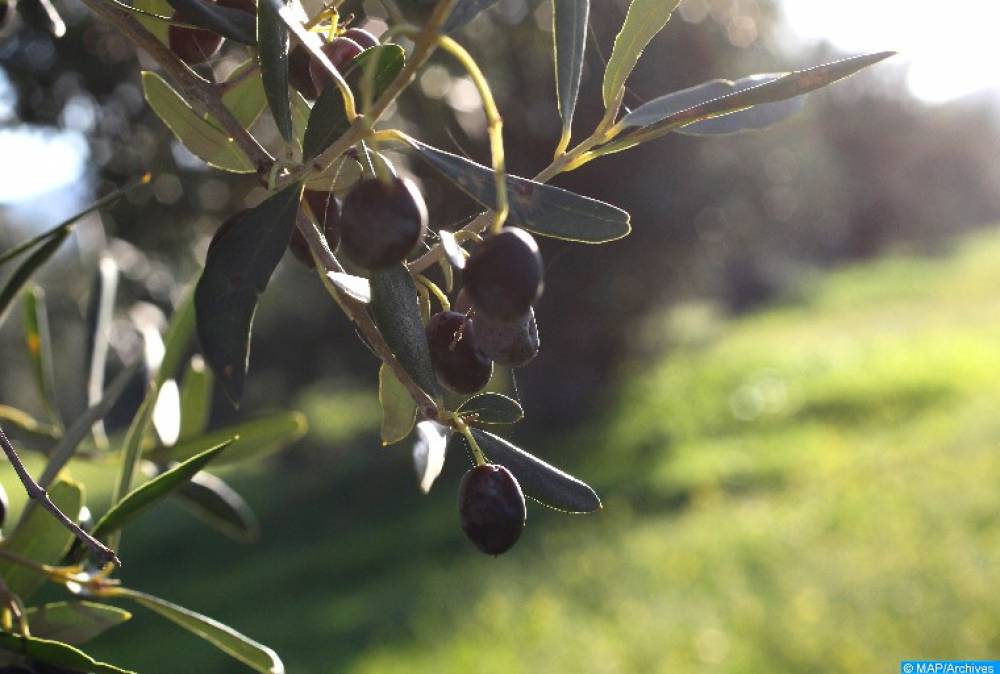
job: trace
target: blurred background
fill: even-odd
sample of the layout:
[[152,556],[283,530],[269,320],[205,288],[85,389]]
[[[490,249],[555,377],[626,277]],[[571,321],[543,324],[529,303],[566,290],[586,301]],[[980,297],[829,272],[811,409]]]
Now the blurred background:
[[[124,536],[124,582],[221,619],[278,650],[291,672],[420,672],[889,671],[902,658],[995,658],[1000,651],[1000,460],[1000,229],[1000,77],[985,51],[1000,23],[1000,7],[970,0],[917,9],[905,0],[685,0],[631,78],[627,106],[710,79],[802,68],[864,51],[899,50],[901,55],[811,96],[801,115],[761,133],[711,138],[672,136],[588,165],[554,183],[629,210],[635,231],[625,240],[598,247],[543,240],[547,287],[537,311],[543,346],[539,359],[517,374],[527,418],[512,431],[514,441],[596,486],[606,505],[597,516],[565,516],[531,504],[525,534],[515,550],[495,560],[476,553],[459,531],[454,497],[466,459],[452,455],[430,497],[418,493],[407,443],[380,447],[375,361],[308,271],[286,258],[273,279],[256,318],[247,395],[239,412],[217,395],[211,421],[217,426],[275,409],[300,409],[311,425],[304,439],[262,463],[222,473],[256,510],[263,534],[250,545],[219,537],[172,503],[158,508]],[[199,271],[208,239],[223,218],[259,196],[252,179],[211,171],[178,144],[143,102],[138,70],[152,65],[75,1],[59,3],[69,32],[54,40],[35,0],[21,0],[17,22],[0,47],[0,250],[55,224],[113,186],[151,170],[153,184],[85,222],[39,278],[48,297],[59,407],[70,420],[86,407],[86,306],[100,251],[108,249],[122,271],[109,375],[137,357],[143,342],[132,324],[137,305],[167,314]],[[489,77],[504,118],[510,171],[530,176],[548,164],[559,130],[551,63],[551,10],[549,0],[502,0],[460,34]],[[485,161],[489,148],[473,85],[450,62],[438,58],[400,102],[393,121],[428,143]],[[236,663],[149,613],[95,641],[90,652],[144,672],[240,672]],[[592,37],[575,127],[580,138],[601,118],[600,75],[628,3],[606,0],[591,9]],[[0,328],[0,402],[41,413],[16,314]],[[475,211],[473,203],[414,163],[435,227],[455,223]],[[111,431],[127,422],[143,391],[139,380],[108,422]],[[74,466],[73,473],[110,485],[114,469]],[[213,66],[224,73],[246,56],[230,46]],[[377,22],[378,5],[347,1],[345,8]],[[24,498],[7,470],[0,477],[16,504]],[[429,3],[399,2],[417,20]],[[91,486],[94,511],[109,497]]]

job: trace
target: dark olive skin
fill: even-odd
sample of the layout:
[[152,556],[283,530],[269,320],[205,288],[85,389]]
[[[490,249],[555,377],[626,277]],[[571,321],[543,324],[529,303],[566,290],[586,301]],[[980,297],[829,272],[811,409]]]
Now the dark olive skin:
[[384,183],[378,179],[366,179],[355,184],[344,199],[340,221],[341,249],[350,260],[364,269],[371,271],[381,269],[401,262],[423,239],[427,225],[427,209],[421,194],[414,183],[406,178],[395,177]]
[[525,498],[519,484],[512,474],[501,465],[486,464],[473,468],[464,475],[459,488],[459,510],[462,530],[473,544],[482,552],[496,556],[508,551],[519,539],[526,520],[526,509]]
[[217,4],[224,7],[241,10],[247,13],[256,15],[257,11],[257,6],[254,0],[216,0]]
[[475,314],[477,334],[477,342],[484,353],[500,365],[513,368],[524,367],[537,356],[540,346],[539,335],[533,309],[529,308],[526,315],[513,322],[496,321],[483,314]]
[[[351,61],[363,51],[362,47],[355,41],[345,37],[339,37],[322,46],[322,50],[335,68],[342,73],[344,72]],[[333,78],[318,60],[311,59],[309,65],[309,71],[311,79],[316,91],[320,93],[328,86],[333,84]]]
[[428,322],[426,329],[432,364],[438,379],[442,385],[457,393],[470,394],[477,392],[487,385],[492,375],[493,363],[478,347],[476,340],[476,331],[472,320],[462,313],[446,311],[434,315]]
[[291,86],[309,100],[314,100],[318,97],[319,92],[313,82],[310,72],[310,64],[313,59],[306,48],[300,44],[291,49],[289,53],[289,82]]
[[498,234],[487,239],[477,247],[470,257],[463,272],[465,288],[478,313],[495,320],[513,322],[526,315],[534,302],[540,297],[543,289],[543,269],[541,256],[536,243],[529,233],[517,227],[505,227]]
[[[335,251],[339,245],[340,233],[340,204],[332,192],[312,190],[305,190],[303,196],[314,217],[314,221],[324,234],[331,251]],[[300,262],[310,269],[314,268],[314,262],[308,244],[300,231],[296,227],[292,233],[288,248]]]
[[[171,51],[182,60],[190,65],[196,65],[206,62],[218,53],[224,40],[222,36],[208,30],[182,27],[183,26],[170,25],[168,31],[168,45]],[[191,18],[185,11],[179,10],[173,15],[176,20],[187,23],[191,23]]]
[[349,28],[342,36],[352,40],[358,44],[364,49],[368,49],[379,45],[379,39],[374,35],[368,31],[360,28]]
[[0,527],[2,527],[5,521],[6,515],[9,508],[9,503],[8,496],[2,485],[0,485]]

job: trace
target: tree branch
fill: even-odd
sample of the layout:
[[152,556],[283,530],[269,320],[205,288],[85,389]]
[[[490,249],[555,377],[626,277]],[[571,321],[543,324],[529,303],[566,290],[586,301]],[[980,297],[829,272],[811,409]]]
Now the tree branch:
[[82,0],[98,16],[114,25],[139,48],[146,52],[171,76],[184,99],[201,107],[201,111],[212,115],[257,168],[257,173],[265,183],[274,162],[273,158],[241,124],[223,103],[221,96],[215,85],[199,76],[139,22],[134,15],[102,0]]
[[12,444],[0,427],[0,444],[22,483],[30,499],[37,502],[47,510],[83,544],[90,548],[96,558],[102,565],[111,562],[120,567],[121,563],[115,552],[83,530],[75,521],[71,519],[56,506],[49,497],[46,491],[35,482],[25,467]]

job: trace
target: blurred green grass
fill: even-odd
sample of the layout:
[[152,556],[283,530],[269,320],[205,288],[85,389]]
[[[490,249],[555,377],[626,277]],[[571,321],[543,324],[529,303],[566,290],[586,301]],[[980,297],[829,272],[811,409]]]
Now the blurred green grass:
[[[162,507],[124,535],[125,582],[217,617],[279,650],[291,672],[417,673],[482,672],[891,672],[902,658],[990,658],[1000,653],[1000,412],[1000,235],[994,232],[962,240],[951,253],[936,258],[892,257],[804,281],[795,301],[734,320],[722,319],[707,306],[682,306],[651,323],[649,354],[631,365],[612,406],[572,436],[523,443],[594,484],[605,498],[605,511],[595,516],[571,517],[529,506],[529,525],[519,546],[499,560],[482,557],[463,541],[458,529],[453,496],[464,459],[454,456],[430,498],[417,494],[406,447],[379,448],[372,425],[378,411],[357,397],[316,390],[300,401],[313,418],[314,441],[326,449],[232,476],[260,513],[266,538],[246,547],[212,537],[172,507]],[[238,665],[157,618],[141,611],[136,620],[94,643],[93,653],[147,672],[233,672]]]

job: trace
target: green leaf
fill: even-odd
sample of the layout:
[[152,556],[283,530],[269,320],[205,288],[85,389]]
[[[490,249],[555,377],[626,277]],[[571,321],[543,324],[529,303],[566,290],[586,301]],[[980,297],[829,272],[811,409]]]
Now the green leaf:
[[96,674],[135,674],[135,673],[107,663],[97,661],[81,651],[65,643],[34,637],[27,637],[0,631],[0,648],[12,652],[20,654],[33,661],[37,661],[51,665],[81,672],[92,672]]
[[611,56],[605,70],[603,86],[603,99],[606,108],[610,108],[621,100],[627,80],[643,51],[657,33],[663,29],[680,0],[632,0],[622,28],[615,40]]
[[247,60],[235,69],[229,76],[227,83],[238,82],[227,89],[222,99],[224,104],[244,128],[249,128],[255,123],[267,105],[267,101],[261,74],[253,60]]
[[359,302],[366,304],[370,303],[371,299],[371,292],[369,280],[365,278],[345,273],[337,272],[327,272],[325,275],[327,279],[340,290],[348,296]]
[[475,18],[478,14],[496,4],[498,0],[458,0],[455,4],[451,12],[442,29],[444,33],[449,33],[457,30]]
[[143,71],[141,76],[145,98],[156,114],[187,149],[210,165],[221,170],[236,173],[253,173],[257,170],[253,164],[226,133],[220,130],[218,121],[204,119],[158,74],[148,71]]
[[90,407],[82,414],[76,418],[49,453],[49,460],[38,482],[44,488],[48,487],[75,452],[79,445],[91,430],[94,424],[105,417],[123,393],[127,385],[138,370],[140,363],[136,363],[121,371],[110,384],[100,401]]
[[129,493],[122,499],[113,505],[97,523],[92,533],[95,538],[101,539],[119,530],[129,521],[146,509],[163,498],[203,468],[232,443],[231,439],[172,467]]
[[[161,17],[168,17],[172,15],[174,10],[167,0],[132,0],[131,5],[136,9]],[[162,43],[167,44],[168,42],[169,22],[139,14],[135,18]]]
[[167,380],[175,378],[178,374],[188,350],[195,328],[194,290],[189,287],[184,293],[174,310],[164,336],[164,354],[157,370],[155,382],[158,386],[162,386]]
[[264,291],[273,272],[287,248],[295,222],[302,186],[296,183],[273,195],[258,206],[235,217],[217,231],[209,248],[204,270],[197,284],[194,298],[198,336],[206,359],[232,402],[237,406],[242,397],[248,368],[252,322],[260,294]]
[[553,0],[553,28],[557,93],[557,101],[563,124],[563,132],[566,137],[570,133],[581,82],[584,62],[590,4],[590,0]]
[[56,425],[62,427],[55,391],[55,382],[52,369],[52,360],[51,343],[44,291],[37,285],[29,284],[24,293],[24,322],[25,342],[31,364],[37,390],[50,418]]
[[[628,213],[611,205],[555,187],[515,176],[508,175],[507,181],[510,210],[508,221],[540,235],[586,243],[603,243],[619,239],[629,234],[631,230]],[[438,149],[411,139],[410,144],[429,165],[467,194],[486,208],[495,209],[497,205],[493,170],[470,160]]]
[[417,406],[405,388],[393,373],[391,368],[383,362],[379,371],[379,401],[382,409],[381,438],[383,446],[393,444],[402,440],[409,435],[416,421]]
[[[640,106],[623,117],[618,124],[623,128],[643,127],[655,124],[681,111],[715,99],[781,78],[786,73],[753,75],[736,81],[718,79],[656,98]],[[806,96],[796,96],[787,100],[753,106],[728,114],[692,124],[678,129],[681,134],[699,135],[735,133],[743,130],[762,129],[798,112],[804,105]]]
[[447,259],[451,266],[459,270],[463,270],[466,263],[466,255],[464,250],[458,242],[453,232],[441,229],[438,233],[441,245]]
[[[101,256],[92,287],[87,309],[88,341],[87,352],[90,356],[87,384],[87,400],[89,405],[97,403],[103,395],[106,368],[119,275],[118,265],[110,255],[105,253]],[[103,421],[99,419],[92,427],[96,446],[103,451],[108,448],[108,442]]]
[[58,428],[46,425],[40,422],[25,411],[10,406],[0,405],[0,421],[10,424],[20,432],[27,435],[41,446],[48,447],[53,440],[57,440],[61,435]]
[[58,641],[74,645],[81,645],[110,629],[125,622],[131,618],[131,613],[116,607],[104,604],[86,601],[60,601],[26,609],[26,613],[33,637]]
[[126,597],[157,613],[190,632],[204,639],[229,655],[259,672],[271,674],[284,674],[285,669],[276,652],[240,633],[230,627],[210,618],[157,597],[129,589],[122,588],[115,591],[114,595]]
[[475,415],[474,422],[490,424],[513,424],[523,419],[524,413],[520,404],[516,400],[498,393],[488,392],[476,395],[465,401],[458,409],[458,413]]
[[193,514],[208,525],[234,540],[247,543],[254,542],[259,539],[260,529],[256,516],[243,498],[236,491],[220,478],[203,471],[195,474],[188,482],[181,484],[171,496]]
[[286,4],[281,0],[264,0],[258,5],[257,20],[258,57],[264,89],[275,123],[284,140],[290,144],[293,140],[293,132],[291,106],[289,95],[288,57],[289,51],[289,31],[279,14],[280,5]]
[[200,355],[196,355],[191,358],[189,366],[184,374],[180,389],[180,399],[181,421],[179,440],[189,440],[202,434],[208,426],[210,418],[214,380],[211,370],[207,368],[203,359]]
[[615,152],[707,119],[743,110],[747,108],[785,101],[821,88],[855,73],[895,54],[895,52],[880,52],[849,58],[799,71],[795,71],[745,89],[703,102],[670,114],[656,122],[643,127],[634,133],[610,144]]
[[303,146],[305,133],[308,125],[308,122],[312,107],[300,93],[293,90],[291,94],[292,119],[295,145],[297,149],[301,150]]
[[376,324],[392,352],[402,366],[418,385],[433,398],[440,397],[440,390],[431,364],[429,347],[418,304],[416,285],[403,263],[372,273],[370,280],[372,300],[369,306]]
[[170,5],[176,9],[184,11],[186,17],[184,22],[204,28],[225,37],[249,46],[257,45],[254,16],[244,11],[200,0],[169,0]]
[[[13,533],[3,541],[3,550],[43,564],[56,564],[68,549],[73,540],[73,535],[47,511],[34,503],[27,505]],[[47,580],[44,576],[28,568],[0,558],[0,575],[5,581],[11,593],[26,600]],[[51,500],[63,513],[72,518],[77,516],[83,503],[83,488],[80,484],[58,478],[48,490]]]
[[[303,142],[303,155],[306,160],[316,157],[347,131],[350,125],[347,119],[342,96],[337,87],[327,87],[320,95],[312,109]],[[360,90],[359,84],[367,67],[374,67],[373,80],[373,100],[378,98],[388,87],[405,65],[405,53],[399,45],[387,44],[368,49],[353,60],[344,76],[354,92]]]
[[[125,436],[122,449],[120,453],[122,462],[117,483],[112,493],[111,504],[111,511],[117,510],[130,494],[131,485],[139,459],[141,442],[152,419],[156,403],[160,389],[153,383],[148,388],[142,403],[132,419]],[[117,548],[120,540],[120,535],[116,529],[108,531],[112,534],[107,540],[108,546],[113,549]],[[97,537],[96,533],[92,534]]]
[[503,465],[516,477],[527,495],[544,504],[559,510],[574,513],[586,513],[601,509],[601,502],[594,490],[583,482],[517,447],[506,440],[494,434],[476,429],[472,429],[473,435],[490,461]]
[[2,325],[7,316],[15,298],[26,285],[33,274],[51,258],[62,244],[69,236],[71,231],[68,227],[60,230],[37,249],[16,269],[0,292],[0,325]]
[[235,438],[228,450],[216,460],[216,465],[226,465],[253,458],[259,458],[274,452],[303,436],[308,429],[308,424],[305,416],[298,412],[280,412],[212,431],[194,439],[182,441],[171,447],[159,447],[147,453],[144,458],[155,462],[164,463],[175,461],[183,461],[227,440]]

